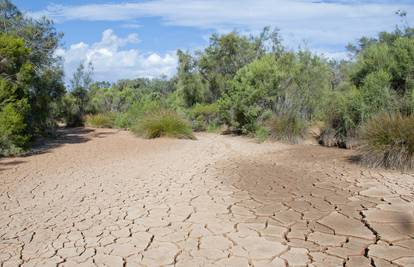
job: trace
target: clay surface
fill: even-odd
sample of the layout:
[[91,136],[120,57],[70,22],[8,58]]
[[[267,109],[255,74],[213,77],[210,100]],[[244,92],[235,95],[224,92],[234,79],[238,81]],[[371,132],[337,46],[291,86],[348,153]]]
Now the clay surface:
[[211,134],[197,134],[197,140],[176,140],[170,139],[142,140],[125,131],[73,129],[49,147],[32,156],[0,160],[0,266],[255,266],[414,266],[414,174],[367,169],[351,161],[352,151],[308,145],[289,145],[277,143],[256,144],[252,139]]

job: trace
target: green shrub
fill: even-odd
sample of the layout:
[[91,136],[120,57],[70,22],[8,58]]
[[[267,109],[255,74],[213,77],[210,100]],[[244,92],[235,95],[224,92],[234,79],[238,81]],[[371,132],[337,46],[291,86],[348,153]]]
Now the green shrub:
[[32,114],[29,88],[33,90],[32,84],[34,80],[33,65],[29,60],[30,56],[30,49],[26,48],[26,44],[24,40],[8,34],[0,33],[0,127],[0,155],[14,155],[23,151],[26,147],[27,143],[34,135],[35,131],[34,127],[29,127],[37,125],[31,125],[32,120],[37,114]]
[[182,139],[196,139],[192,132],[190,125],[175,112],[168,110],[160,110],[160,111],[149,113],[140,118],[136,123],[131,129],[136,135],[151,139],[165,136],[168,137],[172,137]]
[[26,112],[22,111],[28,109],[28,104],[24,102],[18,102],[14,104],[8,104],[3,107],[0,111],[0,154],[5,156],[14,155],[21,153],[24,149],[29,139],[29,135],[25,133],[26,126],[25,119],[23,115]]
[[292,114],[285,114],[287,115],[274,116],[265,123],[267,125],[269,136],[270,137],[277,140],[286,141],[293,143],[298,143],[300,139],[301,139],[305,136],[307,128],[307,123],[302,119]]
[[322,132],[320,139],[320,143],[326,146],[337,146],[345,148],[351,148],[358,145],[357,136],[360,126],[372,117],[381,112],[394,112],[399,108],[394,94],[390,89],[390,76],[385,72],[381,70],[373,72],[366,76],[360,88],[354,86],[342,88],[344,90],[336,92],[331,95],[331,100],[327,105],[326,111],[327,113],[327,120],[326,127]]
[[81,109],[75,97],[71,94],[67,94],[63,97],[62,102],[61,109],[61,113],[60,117],[62,117],[67,127],[74,127],[83,126],[84,123],[83,118],[81,114]]
[[127,113],[117,113],[116,117],[114,121],[114,126],[115,128],[126,129],[130,128],[131,126],[130,118]]
[[399,114],[389,115],[391,114],[382,113],[367,122],[363,127],[361,133],[362,147],[361,145],[362,158],[362,162],[370,166],[375,167],[381,166],[386,168],[409,169],[414,168],[414,116],[403,116]]
[[361,92],[356,87],[352,87],[343,92],[337,92],[331,95],[326,109],[327,117],[326,125],[320,136],[320,143],[325,146],[336,146],[345,148],[351,140],[355,139],[357,131],[365,116],[364,113],[364,101]]
[[101,113],[99,114],[91,115],[87,115],[85,119],[85,125],[90,127],[99,128],[113,128],[115,124],[115,120],[118,114],[114,113]]
[[222,128],[222,125],[214,123],[210,123],[207,127],[206,131],[210,133],[217,133],[221,132]]
[[387,72],[382,70],[370,73],[364,78],[363,85],[360,89],[364,105],[363,115],[365,118],[369,118],[373,115],[383,111],[392,111],[396,110],[396,100],[391,89],[391,85],[390,81],[391,77]]
[[211,128],[217,128],[220,122],[219,115],[219,108],[217,103],[210,104],[196,104],[187,112],[188,116],[191,120],[193,130],[198,131],[205,131]]
[[267,138],[268,140],[269,134],[269,130],[267,128],[263,127],[258,127],[255,133],[255,137],[259,143],[261,143],[265,141]]
[[304,51],[297,54],[289,52],[280,57],[271,54],[264,56],[239,70],[232,81],[230,87],[219,101],[220,110],[220,114],[226,124],[235,132],[240,132],[246,134],[255,132],[262,118],[269,110],[276,114],[298,114],[302,118],[309,120],[313,119],[315,115],[321,113],[321,106],[322,100],[328,92],[329,84],[328,74],[329,69],[325,61]]
[[145,114],[149,114],[157,111],[161,108],[161,104],[159,101],[150,99],[149,98],[145,98],[140,100],[140,101],[133,104],[132,105],[127,111],[116,120],[116,124],[123,127],[119,127],[122,128],[130,128],[136,125],[137,121],[141,119]]
[[223,97],[219,100],[220,114],[224,121],[230,128],[233,132],[237,132],[245,134],[251,133],[255,133],[258,123],[258,119],[264,111],[272,108],[283,90],[281,85],[284,79],[288,76],[289,68],[284,68],[278,62],[274,56],[268,55],[246,66],[239,70],[231,83],[229,90],[224,93]]

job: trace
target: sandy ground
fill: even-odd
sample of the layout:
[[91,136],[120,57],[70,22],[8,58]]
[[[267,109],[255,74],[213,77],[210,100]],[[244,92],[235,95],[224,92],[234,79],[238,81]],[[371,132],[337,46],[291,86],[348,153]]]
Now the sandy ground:
[[247,138],[202,134],[195,141],[166,139],[142,140],[124,131],[75,129],[40,153],[29,157],[0,160],[0,266],[238,266],[414,266],[414,174],[365,169],[350,161],[353,152],[308,145],[258,144]]

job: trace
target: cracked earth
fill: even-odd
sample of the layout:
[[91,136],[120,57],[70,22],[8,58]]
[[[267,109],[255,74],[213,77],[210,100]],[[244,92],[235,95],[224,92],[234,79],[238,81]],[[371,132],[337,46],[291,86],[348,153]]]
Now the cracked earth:
[[127,132],[110,130],[78,131],[70,132],[61,142],[41,153],[27,157],[0,160],[0,266],[7,266],[286,266],[414,266],[414,174],[365,169],[350,161],[353,152],[310,145],[287,145],[276,143],[257,144],[247,138],[199,134],[196,141],[163,139],[147,140],[136,138]]

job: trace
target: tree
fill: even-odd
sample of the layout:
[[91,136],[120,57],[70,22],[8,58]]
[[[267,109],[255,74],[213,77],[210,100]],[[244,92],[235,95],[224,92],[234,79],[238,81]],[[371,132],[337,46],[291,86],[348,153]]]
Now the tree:
[[267,26],[258,37],[240,35],[236,32],[232,32],[224,35],[213,34],[210,38],[210,44],[204,51],[197,54],[199,58],[197,64],[202,78],[207,81],[209,90],[211,95],[211,101],[217,100],[222,94],[228,90],[230,86],[229,81],[233,79],[239,69],[260,58],[268,52],[279,53],[283,50],[281,44],[277,29],[272,31]]
[[85,115],[88,110],[89,100],[89,90],[92,84],[93,80],[92,78],[93,74],[93,66],[91,62],[85,67],[84,63],[80,63],[73,75],[72,79],[70,81],[71,86],[71,90],[68,95],[66,95],[63,102],[64,104],[64,115],[66,122],[67,126],[79,126],[83,125],[83,120]]
[[28,49],[28,60],[32,64],[32,68],[34,77],[30,84],[27,85],[29,96],[28,102],[31,110],[27,123],[28,131],[34,135],[39,135],[47,133],[50,129],[56,126],[55,120],[57,114],[56,107],[60,101],[65,92],[63,80],[63,73],[60,59],[54,55],[59,43],[62,35],[55,30],[53,22],[45,18],[42,18],[37,20],[25,17],[9,0],[0,0],[0,33],[11,35],[21,38],[24,42],[24,46]]
[[26,48],[23,40],[14,36],[6,34],[0,34],[0,125],[0,154],[11,154],[19,152],[26,145],[30,138],[31,134],[28,128],[28,122],[30,106],[29,105],[29,93],[28,86],[32,83],[34,71],[33,66],[29,60],[30,49]]
[[235,130],[245,133],[254,132],[256,128],[259,118],[267,111],[273,112],[276,103],[282,104],[285,93],[282,90],[292,82],[292,74],[290,70],[293,64],[292,57],[287,55],[283,65],[279,64],[278,60],[272,55],[267,55],[255,61],[241,69],[234,78],[229,89],[219,101],[221,113],[224,120],[227,124]]
[[190,55],[179,50],[178,49],[177,54],[179,59],[178,76],[178,85],[177,83],[178,94],[182,97],[185,107],[190,107],[197,103],[201,103],[203,100],[204,86],[199,75],[196,71],[195,67],[195,63]]

